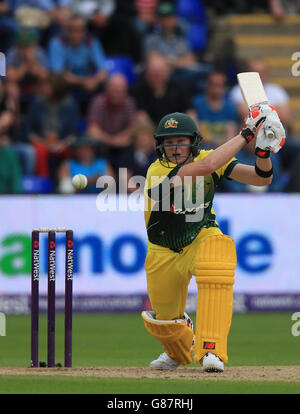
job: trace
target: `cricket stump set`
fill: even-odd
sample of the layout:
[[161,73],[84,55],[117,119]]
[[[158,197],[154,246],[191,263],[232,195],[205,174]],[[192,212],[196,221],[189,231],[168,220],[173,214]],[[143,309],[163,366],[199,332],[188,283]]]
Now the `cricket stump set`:
[[73,286],[73,230],[62,228],[51,229],[45,228],[41,228],[32,231],[32,260],[31,283],[31,367],[39,367],[39,348],[38,344],[39,340],[39,278],[40,274],[39,267],[39,237],[40,233],[48,233],[48,308],[47,312],[48,316],[48,330],[47,367],[55,367],[55,290],[56,268],[56,233],[65,233],[65,326],[65,342],[64,367],[72,367],[72,308]]

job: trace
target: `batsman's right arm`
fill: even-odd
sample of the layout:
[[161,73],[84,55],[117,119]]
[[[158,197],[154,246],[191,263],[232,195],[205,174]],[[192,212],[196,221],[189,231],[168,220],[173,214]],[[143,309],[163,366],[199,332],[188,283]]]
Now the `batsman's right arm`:
[[208,155],[208,156],[201,160],[184,165],[178,172],[177,175],[182,179],[186,176],[190,176],[194,178],[201,176],[205,176],[214,172],[223,166],[231,160],[246,144],[246,140],[242,135],[238,134],[238,135],[234,137],[217,148]]

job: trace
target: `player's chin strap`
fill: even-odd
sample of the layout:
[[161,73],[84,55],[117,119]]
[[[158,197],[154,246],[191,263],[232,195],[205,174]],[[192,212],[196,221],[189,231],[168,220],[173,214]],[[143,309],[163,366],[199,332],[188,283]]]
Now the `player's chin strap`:
[[189,158],[191,154],[191,149],[188,156],[185,155],[185,156],[178,154],[177,151],[178,145],[176,145],[174,153],[173,152],[172,156],[175,160],[176,164],[179,165],[186,163]]
[[146,328],[150,334],[161,342],[165,351],[169,357],[181,364],[188,364],[192,362],[192,349],[194,342],[193,324],[191,319],[185,312],[183,318],[171,320],[157,320],[155,317],[155,312],[151,311],[143,311],[142,316]]
[[[187,156],[183,156],[179,154],[177,154],[177,147],[180,146],[191,147],[191,145],[189,144],[180,144],[176,145],[173,155],[174,159],[175,157],[175,162],[171,161],[168,157],[165,150],[165,146],[169,146],[167,145],[162,144],[157,147],[157,148],[161,150],[159,158],[161,165],[167,168],[174,168],[174,165],[184,165],[192,155],[192,147],[190,151],[190,152]],[[180,158],[185,158],[181,161]],[[168,145],[174,147],[173,143],[172,145]]]
[[[194,132],[191,137],[189,136],[191,140],[191,144],[180,144],[176,145],[176,147],[181,146],[187,146],[191,148],[189,155],[185,158],[185,160],[177,164],[178,165],[184,165],[190,157],[195,158],[199,155],[201,148],[201,142],[203,138],[202,137],[198,132]],[[168,145],[169,144],[164,145],[163,141],[165,137],[160,137],[156,142],[156,148],[155,146],[156,153],[161,164],[163,166],[167,168],[174,168],[174,163],[170,161],[166,154],[165,150],[165,146],[168,146]],[[173,144],[169,146],[174,146]]]

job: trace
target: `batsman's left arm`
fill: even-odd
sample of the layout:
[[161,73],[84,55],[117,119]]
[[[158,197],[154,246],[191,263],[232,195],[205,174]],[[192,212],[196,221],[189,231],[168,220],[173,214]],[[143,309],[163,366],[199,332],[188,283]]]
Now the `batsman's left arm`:
[[[266,158],[264,159],[257,157],[256,162],[256,167],[239,163],[233,169],[231,173],[228,177],[229,178],[242,183],[250,185],[259,186],[263,186],[270,185],[272,181],[273,176],[272,167],[272,163],[270,158]],[[267,177],[263,176],[267,174]]]

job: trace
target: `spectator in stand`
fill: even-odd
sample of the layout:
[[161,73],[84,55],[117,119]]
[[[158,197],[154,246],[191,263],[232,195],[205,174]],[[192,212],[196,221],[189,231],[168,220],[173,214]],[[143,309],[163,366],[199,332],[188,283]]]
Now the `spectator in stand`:
[[220,72],[213,72],[208,75],[206,86],[205,94],[195,96],[193,102],[195,110],[193,117],[198,124],[199,130],[203,136],[203,145],[208,149],[217,147],[223,143],[227,137],[232,137],[236,135],[238,128],[238,115],[235,107],[226,94],[226,76]]
[[157,22],[156,10],[158,4],[158,0],[135,0],[135,6],[137,14],[134,23],[136,29],[141,36],[143,36],[153,31],[154,28]]
[[97,22],[93,22],[92,28],[98,33],[103,43],[105,51],[109,55],[117,55],[128,56],[137,64],[140,62],[142,53],[141,51],[142,45],[139,35],[134,26],[134,16],[131,15],[131,11],[135,11],[129,1],[116,0],[116,8],[113,14],[102,24]]
[[99,193],[100,191],[96,186],[97,179],[101,176],[108,175],[113,176],[113,170],[105,158],[97,156],[96,157],[97,149],[96,150],[97,142],[86,137],[80,137],[72,144],[72,153],[71,157],[62,163],[58,172],[59,184],[58,188],[60,193],[70,193],[75,191],[71,181],[76,174],[84,174],[88,180],[88,186],[80,192],[87,193]]
[[115,0],[71,0],[71,8],[74,13],[81,16],[85,20],[99,25],[100,27],[106,24],[108,20],[116,10],[116,4]]
[[101,143],[110,163],[117,174],[119,169],[128,167],[128,161],[130,158],[132,150],[132,145],[131,134],[137,114],[134,100],[128,94],[128,86],[126,78],[121,74],[115,73],[108,79],[105,92],[93,98],[88,114],[88,133],[91,138]]
[[186,69],[195,67],[196,61],[195,55],[192,52],[183,33],[179,30],[178,19],[177,20],[175,5],[170,2],[163,2],[158,5],[157,11],[158,17],[158,22],[160,27],[158,32],[146,36],[145,41],[145,53],[146,55],[151,52],[157,52],[164,56],[172,69],[184,68]]
[[164,56],[171,68],[171,79],[178,84],[180,84],[188,90],[191,95],[203,91],[204,82],[207,74],[211,69],[209,64],[198,62],[195,54],[192,50],[187,39],[185,32],[180,26],[176,13],[176,9],[174,3],[168,2],[163,2],[158,5],[157,11],[158,17],[158,29],[153,33],[145,36],[144,46],[145,56],[151,53],[158,53]]
[[81,16],[73,15],[68,22],[66,33],[52,39],[49,44],[49,51],[50,69],[55,73],[61,74],[70,89],[75,92],[81,92],[92,93],[100,90],[106,78],[105,63],[105,56],[101,45],[99,41],[93,37],[87,34],[86,22]]
[[62,28],[65,24],[70,14],[69,4],[71,0],[8,0],[11,6],[11,9],[18,24],[22,27],[29,27],[38,30],[40,43],[44,48],[47,44],[50,38],[60,32]]
[[73,10],[87,20],[89,29],[94,36],[100,39],[106,54],[109,55],[129,55],[135,62],[139,62],[140,58],[140,42],[138,34],[135,29],[133,23],[133,18],[131,15],[134,10],[130,2],[122,0],[72,0],[71,6]]
[[0,135],[12,135],[12,129],[16,120],[16,115],[18,111],[18,101],[14,100],[14,96],[9,92],[13,89],[10,87],[16,85],[14,84],[0,82]]
[[72,97],[68,94],[66,85],[62,77],[51,73],[48,78],[39,83],[40,93],[32,103],[27,115],[28,129],[29,139],[36,151],[37,155],[37,174],[40,176],[50,177],[56,182],[56,174],[58,166],[63,159],[69,154],[69,146],[73,141],[76,134],[80,119],[78,106]]
[[22,192],[21,179],[21,174],[20,167],[17,156],[11,147],[10,147],[8,138],[4,135],[0,135],[0,194],[14,194]]
[[24,140],[21,134],[22,127],[20,110],[19,99],[19,90],[17,84],[9,82],[4,83],[0,83],[0,135],[5,135],[11,144],[12,149],[17,153],[23,175],[32,175],[35,173],[36,161],[36,155],[33,147],[28,141]]
[[15,41],[16,36],[19,30],[19,27],[12,15],[11,5],[9,1],[2,0],[0,3],[0,26],[1,52],[6,53],[13,45]]
[[139,82],[132,87],[131,94],[135,99],[139,113],[139,119],[143,119],[149,117],[156,125],[165,114],[178,111],[179,112],[187,113],[192,108],[189,95],[183,87],[175,83],[170,80],[170,67],[165,57],[158,54],[151,54],[147,57],[145,72]]
[[278,20],[282,20],[284,19],[286,15],[295,15],[300,13],[300,2],[297,0],[268,0],[270,13]]
[[155,128],[153,122],[142,121],[137,123],[136,127],[133,131],[132,136],[133,144],[133,148],[132,155],[129,168],[133,176],[142,176],[146,177],[147,171],[150,165],[157,159],[157,155],[155,149],[154,136]]
[[31,99],[36,94],[38,81],[46,78],[48,74],[48,70],[47,66],[48,64],[46,55],[42,48],[38,44],[38,33],[33,29],[22,29],[17,35],[15,47],[9,50],[7,58],[7,81],[19,84],[21,94],[25,95],[27,98]]

